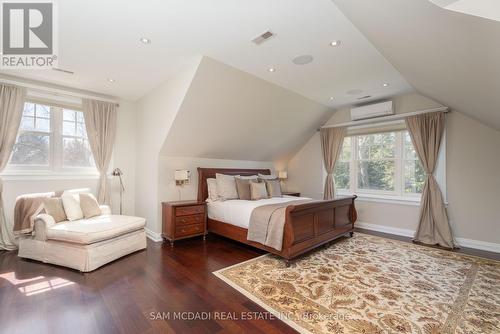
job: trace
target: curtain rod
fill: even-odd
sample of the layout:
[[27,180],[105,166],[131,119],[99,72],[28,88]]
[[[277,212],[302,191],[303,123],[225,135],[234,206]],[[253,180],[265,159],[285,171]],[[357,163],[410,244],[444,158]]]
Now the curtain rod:
[[413,112],[398,114],[387,116],[357,121],[353,121],[336,124],[323,126],[317,129],[317,132],[324,128],[346,127],[362,125],[379,123],[396,120],[401,120],[409,116],[411,116],[428,113],[442,111],[446,113],[450,111],[448,107],[439,107],[437,108],[427,109]]
[[116,100],[108,99],[93,95],[90,95],[74,92],[67,90],[55,88],[48,87],[40,85],[27,83],[22,82],[8,79],[0,78],[0,83],[10,84],[15,85],[21,86],[25,88],[46,93],[52,93],[56,95],[60,95],[74,97],[85,98],[97,100],[107,102],[116,103],[117,107],[119,105]]

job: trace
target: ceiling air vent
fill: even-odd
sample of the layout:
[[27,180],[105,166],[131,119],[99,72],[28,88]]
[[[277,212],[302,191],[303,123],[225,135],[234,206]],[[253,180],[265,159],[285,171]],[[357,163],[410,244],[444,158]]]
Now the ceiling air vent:
[[256,44],[256,45],[260,45],[261,44],[267,40],[273,37],[274,35],[271,31],[267,31],[252,40],[252,42]]

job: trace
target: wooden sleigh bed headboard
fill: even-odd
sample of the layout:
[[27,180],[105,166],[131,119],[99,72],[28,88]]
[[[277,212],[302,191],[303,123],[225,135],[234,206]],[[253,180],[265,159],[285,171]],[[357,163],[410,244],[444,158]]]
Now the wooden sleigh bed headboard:
[[236,175],[247,176],[260,174],[269,175],[272,173],[269,169],[244,169],[222,168],[202,168],[198,167],[198,194],[197,198],[198,202],[204,202],[208,197],[207,178],[215,178],[217,173],[229,175]]

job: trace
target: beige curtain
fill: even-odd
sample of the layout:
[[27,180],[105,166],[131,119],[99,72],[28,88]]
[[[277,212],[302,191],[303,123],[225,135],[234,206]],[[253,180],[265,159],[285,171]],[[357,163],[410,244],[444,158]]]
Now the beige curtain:
[[427,175],[422,195],[420,211],[419,224],[415,237],[415,241],[433,245],[438,245],[449,248],[454,248],[454,243],[449,223],[440,188],[433,174],[436,166],[441,142],[445,127],[445,114],[442,112],[436,112],[407,117],[405,120],[413,144]]
[[324,188],[324,200],[332,199],[336,196],[333,175],[336,162],[342,149],[343,142],[346,132],[346,127],[333,127],[331,128],[323,128],[320,130],[321,146],[323,157],[324,167],[327,173]]
[[[21,120],[26,93],[26,89],[12,85],[0,84],[0,173],[5,168],[9,160],[15,143]],[[2,190],[2,181],[0,177],[0,249],[12,250],[17,248],[15,243],[11,224],[7,222],[3,205]]]
[[108,186],[107,173],[111,158],[116,132],[116,123],[117,115],[116,104],[112,103],[87,99],[83,99],[83,107],[84,117],[91,150],[93,154],[96,166],[100,174],[100,179],[98,189],[98,200],[100,203],[109,204],[110,196]]

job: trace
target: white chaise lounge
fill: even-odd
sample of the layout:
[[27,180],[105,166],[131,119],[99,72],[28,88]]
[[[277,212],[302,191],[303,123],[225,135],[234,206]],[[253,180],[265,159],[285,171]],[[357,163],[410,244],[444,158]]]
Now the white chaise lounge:
[[103,265],[133,252],[146,248],[145,219],[138,217],[118,215],[112,215],[108,206],[101,206],[101,215],[87,219],[60,222],[56,224],[53,217],[47,214],[40,214],[35,218],[34,235],[20,238],[18,256],[22,257],[76,269],[82,272],[88,272],[96,269]]

